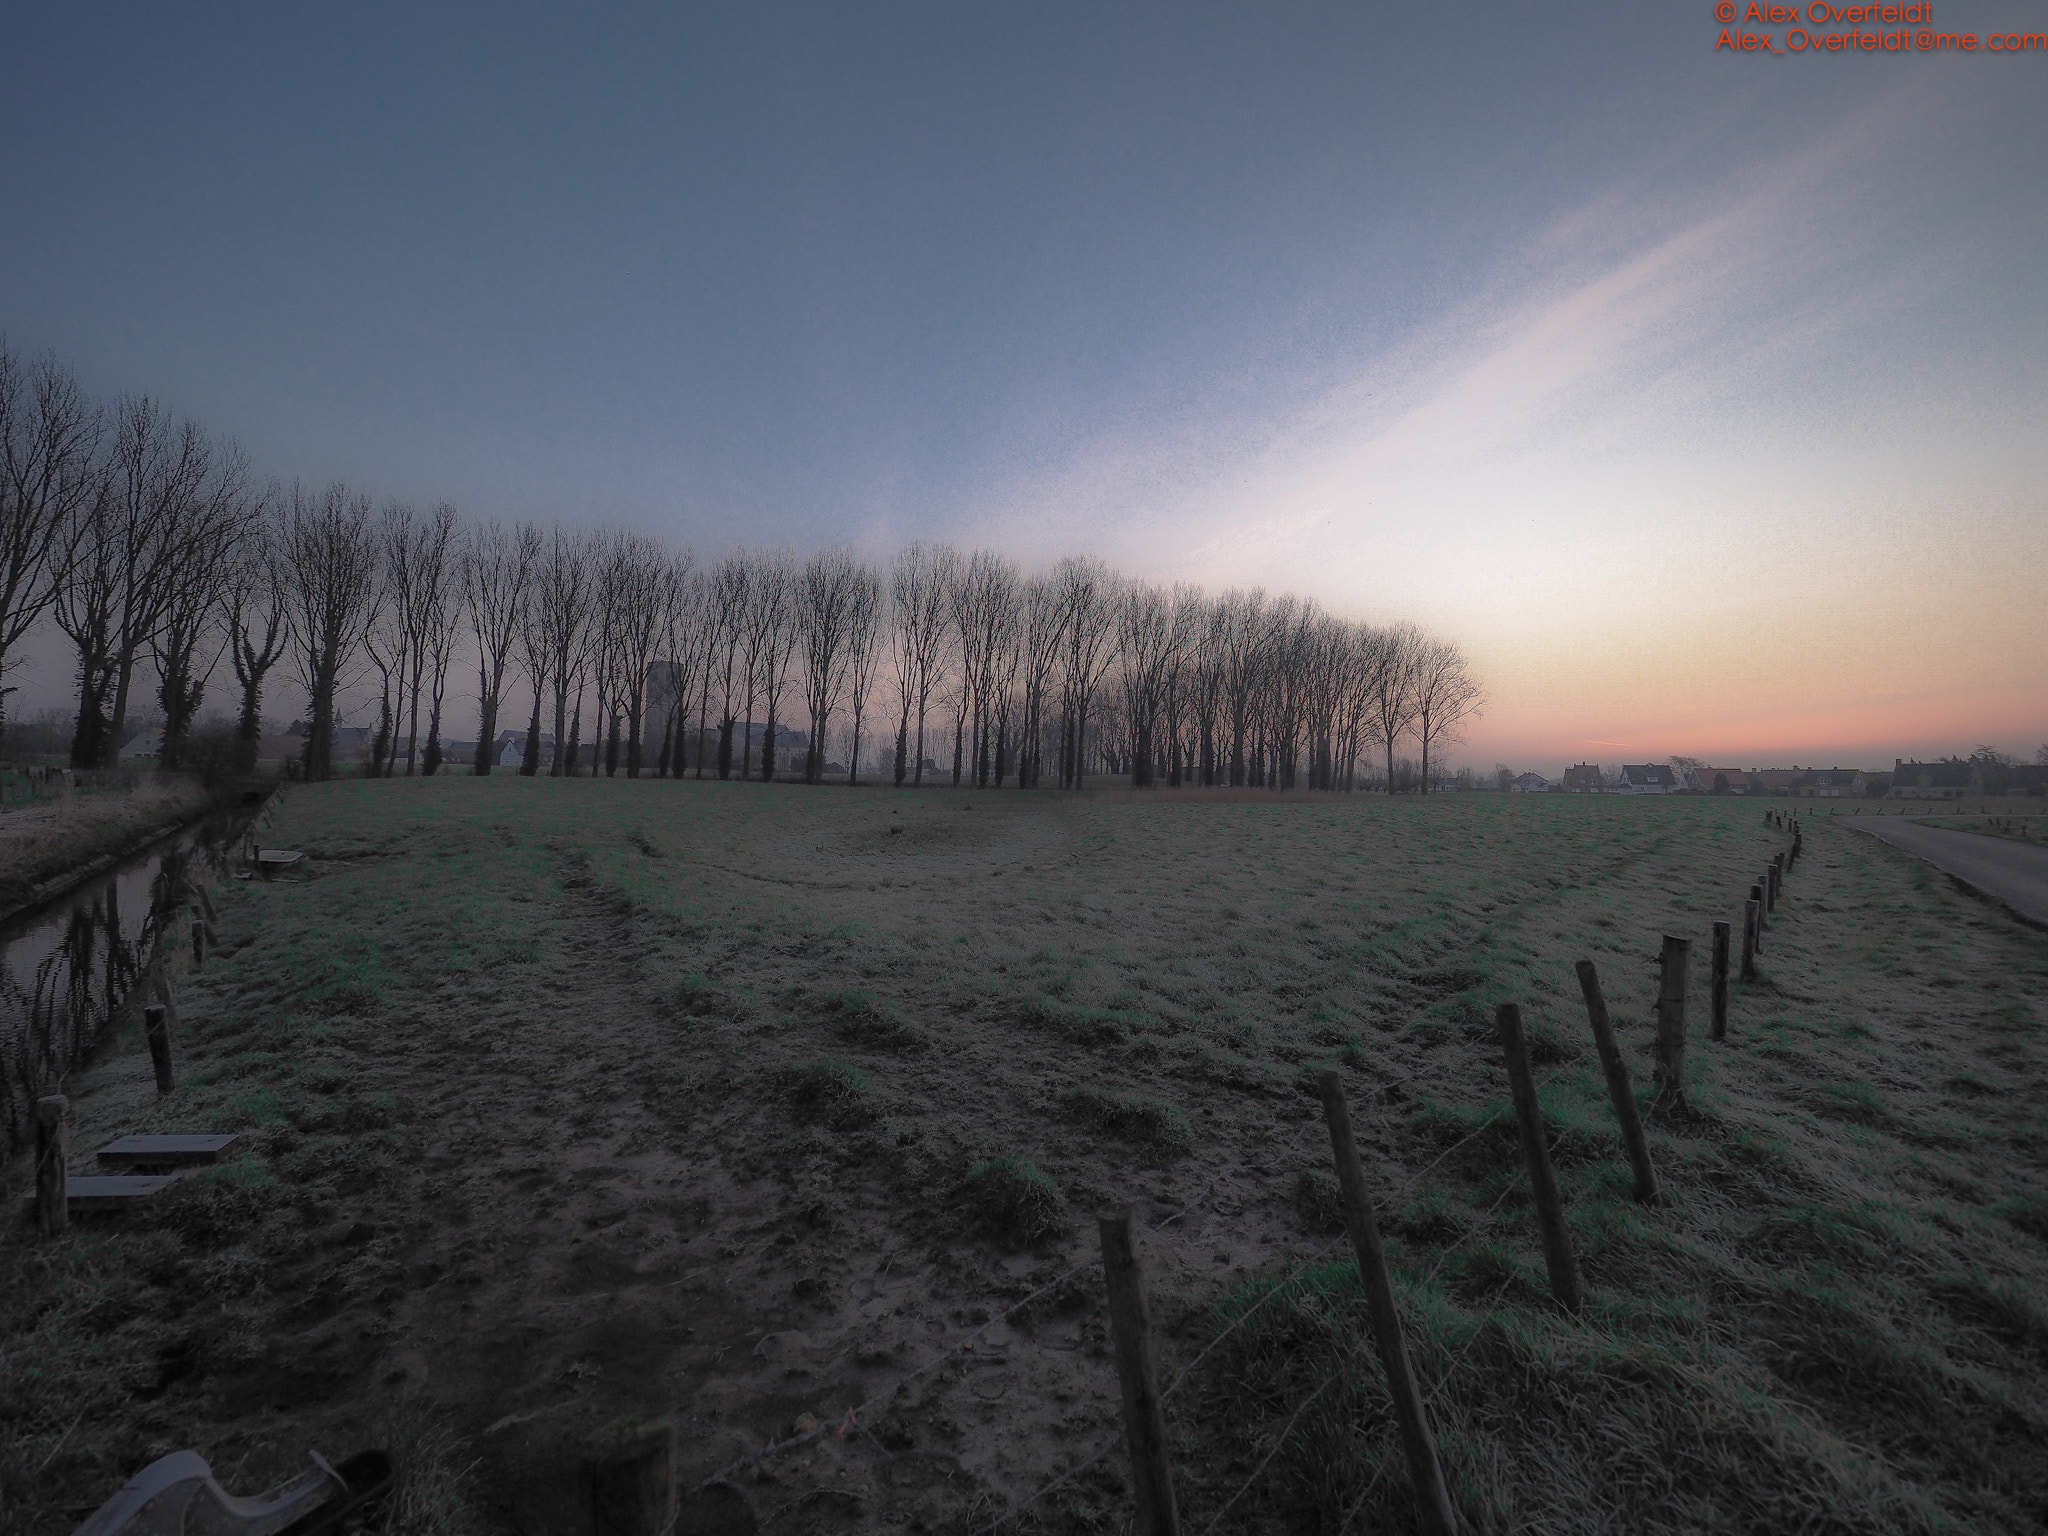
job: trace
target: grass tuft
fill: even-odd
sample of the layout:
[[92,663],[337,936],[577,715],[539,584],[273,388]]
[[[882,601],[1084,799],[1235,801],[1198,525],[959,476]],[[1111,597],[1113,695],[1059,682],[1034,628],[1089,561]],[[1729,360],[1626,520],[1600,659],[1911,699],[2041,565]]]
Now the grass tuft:
[[901,1019],[887,1004],[862,989],[849,989],[826,996],[823,1003],[824,1011],[832,1018],[835,1034],[850,1043],[872,1049],[908,1054],[922,1052],[930,1047],[931,1039],[925,1031]]
[[777,1076],[780,1087],[801,1119],[845,1129],[865,1124],[874,1118],[873,1089],[866,1077],[853,1065],[835,1060],[822,1060],[783,1069]]
[[1064,1233],[1070,1224],[1067,1203],[1057,1184],[1027,1156],[1009,1156],[985,1160],[975,1165],[964,1178],[963,1195],[974,1223],[988,1233],[1025,1245],[1036,1245]]
[[1193,1130],[1184,1113],[1175,1106],[1139,1095],[1085,1087],[1067,1092],[1062,1103],[1067,1116],[1124,1140],[1163,1152],[1184,1152],[1193,1146]]

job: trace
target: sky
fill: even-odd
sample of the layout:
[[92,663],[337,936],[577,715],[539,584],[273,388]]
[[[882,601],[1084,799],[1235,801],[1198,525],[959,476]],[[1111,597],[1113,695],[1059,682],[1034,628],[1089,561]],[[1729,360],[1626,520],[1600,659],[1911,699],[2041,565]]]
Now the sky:
[[[1607,5],[1097,4],[54,6],[12,13],[0,57],[0,327],[20,350],[54,349],[98,393],[147,392],[242,443],[260,471],[497,517],[637,527],[715,555],[738,545],[851,546],[879,559],[915,538],[994,547],[1033,567],[1085,550],[1140,578],[1297,591],[1352,619],[1415,621],[1463,645],[1488,695],[1459,755],[1483,767],[1663,759],[1872,766],[1991,743],[2029,757],[2048,730],[2048,52],[1737,52],[1705,0]],[[2048,20],[2024,0],[1939,0],[1939,29],[1987,35]],[[64,666],[53,653],[23,679],[58,702]]]

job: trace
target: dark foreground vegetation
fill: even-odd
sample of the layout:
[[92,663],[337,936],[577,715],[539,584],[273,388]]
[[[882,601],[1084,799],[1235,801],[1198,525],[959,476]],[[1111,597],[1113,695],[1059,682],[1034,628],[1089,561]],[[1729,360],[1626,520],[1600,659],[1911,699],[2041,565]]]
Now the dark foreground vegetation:
[[[824,1436],[738,1480],[770,1530],[970,1531],[1117,1436],[1099,1276],[1085,1269],[1015,1318],[1003,1311],[1095,1254],[1094,1211],[1133,1203],[1169,1381],[1241,1317],[1167,1404],[1174,1466],[1189,1527],[1276,1531],[1411,1530],[1411,1500],[1332,1196],[1314,1074],[1342,1072],[1383,1209],[1397,1289],[1455,1501],[1471,1530],[1970,1532],[2038,1529],[2048,1511],[2048,1217],[2043,1046],[2048,944],[1890,847],[1813,818],[1756,982],[1737,986],[1728,1040],[1693,1038],[1687,1111],[1650,1120],[1665,1204],[1634,1203],[1571,967],[1595,959],[1646,1104],[1657,942],[1730,916],[1779,837],[1746,802],[1548,796],[1332,797],[812,793],[784,786],[449,778],[295,788],[266,836],[313,852],[310,876],[219,888],[221,952],[179,986],[182,1086],[160,1103],[132,1039],[74,1084],[81,1150],[123,1131],[245,1129],[249,1153],[126,1218],[46,1243],[14,1227],[0,1253],[0,1525],[58,1533],[151,1454],[194,1443],[239,1487],[375,1442],[406,1460],[405,1531],[555,1530],[568,1446],[621,1417],[674,1414],[692,1479],[876,1396],[854,1433]],[[1549,1304],[1491,1027],[1497,1001],[1522,1005],[1589,1300],[1576,1319]],[[1030,1508],[1015,1530],[1115,1531],[1130,1510],[1120,1449]]]

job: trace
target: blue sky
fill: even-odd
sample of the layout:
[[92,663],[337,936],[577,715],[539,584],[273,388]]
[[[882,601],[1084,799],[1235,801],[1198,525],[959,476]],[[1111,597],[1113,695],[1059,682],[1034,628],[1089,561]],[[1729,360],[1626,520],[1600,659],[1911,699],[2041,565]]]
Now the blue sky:
[[[879,555],[917,536],[994,544],[1031,563],[1087,547],[1138,575],[1299,589],[1355,617],[1413,617],[1466,642],[1494,697],[1470,744],[1473,757],[1875,754],[2048,738],[2039,572],[2048,568],[2048,56],[1717,56],[1709,5],[1386,6],[58,7],[10,22],[0,79],[0,323],[19,346],[56,348],[99,391],[147,390],[241,440],[262,469],[495,515],[625,523],[717,551],[737,543],[852,544]],[[2039,7],[1947,1],[1942,26],[1984,31]]]

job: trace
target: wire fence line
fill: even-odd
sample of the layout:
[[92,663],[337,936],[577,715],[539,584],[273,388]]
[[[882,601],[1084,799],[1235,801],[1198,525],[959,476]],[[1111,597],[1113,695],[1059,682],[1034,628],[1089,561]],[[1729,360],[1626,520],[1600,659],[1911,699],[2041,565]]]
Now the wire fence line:
[[1284,1445],[1302,1416],[1321,1394],[1344,1374],[1346,1367],[1341,1363],[1304,1399],[1282,1428],[1265,1455],[1245,1480],[1204,1527],[1201,1536],[1211,1536],[1240,1498],[1253,1487]]
[[[1211,1353],[1278,1295],[1292,1286],[1349,1236],[1341,1231],[1293,1268],[1289,1274],[1272,1285],[1200,1349],[1160,1394],[1162,1404],[1172,1397]],[[1105,1438],[1085,1459],[1029,1493],[1002,1514],[974,1529],[970,1536],[990,1536],[1023,1515],[1036,1504],[1108,1457],[1124,1437],[1121,1427]],[[1232,1494],[1202,1533],[1207,1534],[1258,1480],[1276,1456],[1309,1406],[1345,1372],[1341,1364],[1301,1402],[1260,1462]],[[1419,1169],[1402,1177],[1376,1203],[1382,1213],[1408,1194],[1425,1177],[1458,1150],[1486,1132],[1499,1120],[1503,1111],[1496,1109]],[[1507,1189],[1444,1256],[1469,1239],[1506,1197]],[[1175,1214],[1173,1221],[1202,1202],[1196,1200]],[[1424,1280],[1433,1278],[1443,1258]],[[1346,1518],[1347,1525],[1358,1506]]]
[[[973,1327],[952,1348],[851,1407],[839,1418],[774,1442],[732,1461],[701,1481],[699,1490],[727,1481],[753,1467],[826,1438],[843,1439],[857,1429],[865,1429],[870,1415],[902,1390],[968,1353],[987,1330],[1011,1319],[1081,1275],[1100,1267],[1100,1256],[1082,1260],[998,1314]],[[1220,1183],[1154,1224],[1154,1231],[1173,1225],[1214,1195]]]

